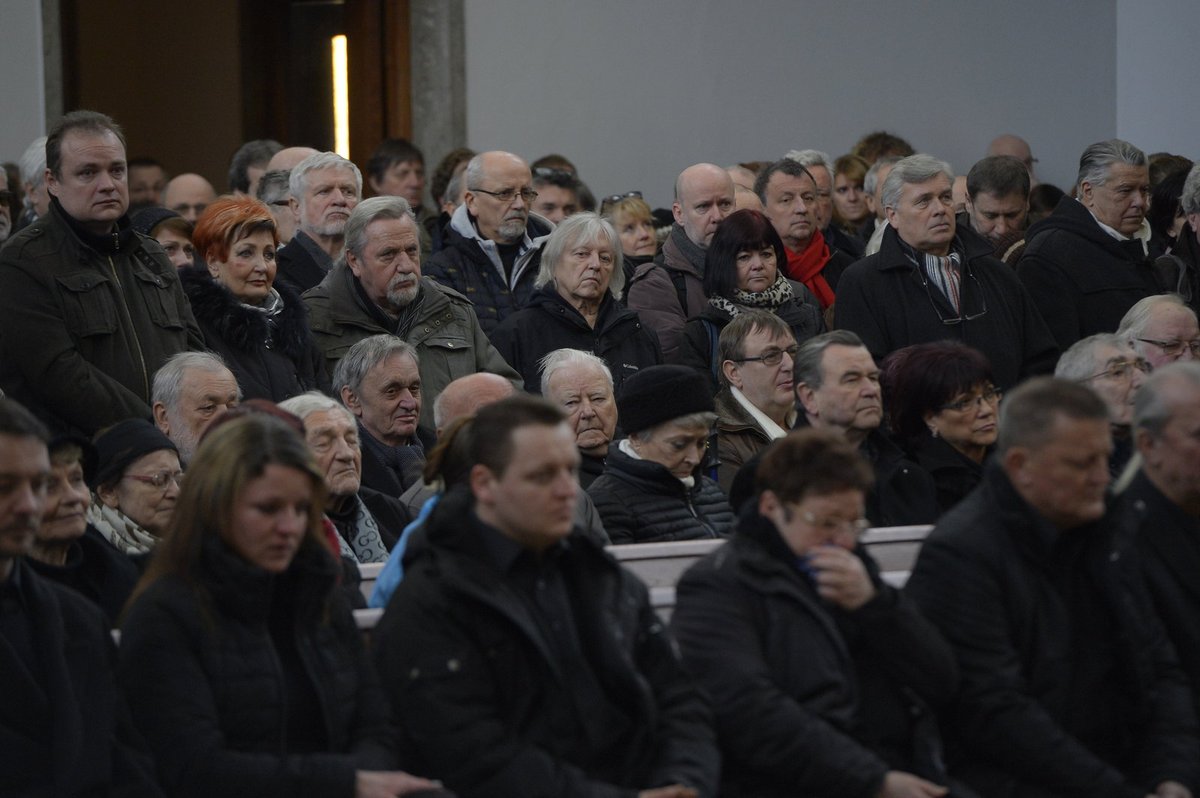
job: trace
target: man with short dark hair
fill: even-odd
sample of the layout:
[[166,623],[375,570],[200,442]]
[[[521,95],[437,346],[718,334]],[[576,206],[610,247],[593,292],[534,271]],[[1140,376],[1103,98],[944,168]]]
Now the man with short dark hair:
[[134,745],[138,738],[114,682],[114,649],[103,611],[74,590],[41,577],[25,563],[45,509],[50,471],[46,429],[24,408],[8,399],[0,399],[0,534],[0,670],[4,675],[5,698],[0,704],[0,794],[16,796],[162,796],[154,781],[153,762]]
[[108,116],[90,111],[75,111],[64,116],[47,137],[45,181],[52,197],[50,212],[9,240],[0,254],[0,386],[8,396],[20,400],[56,430],[70,430],[88,435],[128,417],[150,418],[151,379],[156,370],[174,353],[204,346],[174,267],[156,242],[131,230],[127,217],[128,195],[124,141],[119,127]]
[[267,170],[267,166],[274,155],[283,149],[280,143],[272,139],[258,139],[245,142],[235,153],[231,160],[228,176],[229,190],[236,195],[257,196],[257,188],[260,180]]
[[561,410],[542,399],[519,395],[481,408],[470,424],[465,455],[470,467],[466,482],[445,494],[425,523],[426,544],[411,553],[407,570],[373,634],[378,668],[416,765],[465,798],[488,795],[595,796],[639,795],[643,798],[696,798],[715,794],[718,761],[707,703],[682,671],[669,636],[651,608],[646,587],[603,552],[599,543],[574,528],[579,452]]
[[958,224],[964,227],[969,226],[977,233],[993,243],[993,255],[1001,258],[1010,246],[1018,241],[1025,230],[1029,206],[1030,178],[1029,171],[1023,163],[1010,156],[989,156],[973,165],[966,177],[967,200],[965,214],[958,217]]
[[952,338],[976,348],[989,359],[998,388],[1009,389],[1028,376],[1052,372],[1059,351],[1035,305],[1010,268],[992,256],[992,246],[968,229],[957,229],[952,207],[952,174],[947,163],[926,155],[913,155],[898,162],[889,173],[881,192],[888,223],[879,252],[856,263],[843,274],[839,287],[834,327],[857,332],[877,361],[906,346]]
[[146,157],[129,159],[128,166],[129,200],[132,208],[157,205],[166,186],[168,177],[164,168],[156,159]]
[[1131,539],[1117,532],[1114,518],[1105,513],[1110,443],[1108,409],[1100,398],[1083,386],[1050,378],[1034,378],[1012,392],[1002,405],[996,454],[977,489],[945,516],[925,541],[906,589],[955,650],[962,677],[958,698],[947,718],[948,763],[957,775],[983,795],[1056,796],[1068,795],[1190,798],[1196,781],[1200,738],[1191,692],[1145,591]]
[[1160,292],[1150,245],[1151,229],[1146,219],[1150,190],[1146,154],[1126,141],[1114,139],[1089,145],[1081,155],[1076,185],[1078,199],[1066,195],[1050,215],[1031,227],[1026,236],[1027,245],[1015,269],[1063,351],[1079,339],[1095,333],[1113,331],[1129,308],[1138,300]]
[[[277,279],[287,283],[301,293],[317,285],[331,270],[342,253],[345,227],[350,214],[361,199],[362,174],[354,163],[331,151],[307,156],[289,171],[289,202],[296,221],[296,229],[291,241],[277,252]],[[281,150],[276,157],[288,151]]]
[[579,185],[578,178],[571,172],[545,167],[533,170],[533,188],[539,194],[533,205],[532,211],[556,225],[580,210],[578,197]]
[[315,288],[304,295],[314,338],[325,356],[330,372],[355,343],[368,336],[386,333],[400,337],[413,346],[419,355],[422,392],[420,424],[427,431],[433,431],[432,403],[450,381],[482,370],[497,374],[520,386],[522,381],[484,334],[470,301],[457,292],[423,276],[416,223],[407,202],[401,197],[375,197],[358,204],[345,225],[345,252],[332,272]]
[[469,161],[464,174],[466,184],[465,201],[452,215],[445,246],[430,258],[425,269],[430,278],[471,298],[482,329],[489,334],[512,312],[524,306],[533,292],[533,284],[538,268],[539,242],[551,232],[553,225],[530,213],[537,194],[532,185],[532,175],[528,164],[518,156],[501,150],[478,154]]
[[408,202],[417,220],[420,239],[422,258],[427,259],[432,253],[429,227],[439,214],[439,209],[427,207],[423,203],[426,180],[424,156],[420,149],[405,138],[385,138],[373,152],[366,166],[367,181],[374,196],[401,196]]
[[290,188],[290,172],[286,170],[272,170],[264,173],[259,180],[255,197],[268,206],[275,223],[277,236],[281,247],[290,242],[294,235],[296,227],[296,215],[289,200]]
[[833,162],[828,154],[814,149],[790,150],[784,157],[795,161],[806,168],[817,184],[815,217],[818,229],[833,254],[844,253],[846,266],[864,255],[864,242],[846,233],[835,221],[833,194],[835,178]]

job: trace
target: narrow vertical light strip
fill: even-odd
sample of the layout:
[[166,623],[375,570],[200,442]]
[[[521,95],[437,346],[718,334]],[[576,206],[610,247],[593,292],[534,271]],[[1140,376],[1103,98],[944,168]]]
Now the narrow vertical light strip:
[[331,38],[332,54],[333,104],[335,139],[334,151],[343,157],[349,159],[350,151],[347,50],[347,39],[345,35],[338,35]]

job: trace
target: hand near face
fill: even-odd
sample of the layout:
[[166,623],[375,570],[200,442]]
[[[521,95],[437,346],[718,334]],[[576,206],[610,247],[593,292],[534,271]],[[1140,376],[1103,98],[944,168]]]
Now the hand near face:
[[874,597],[876,591],[861,560],[851,552],[838,546],[830,545],[815,548],[809,554],[810,565],[818,572],[816,578],[817,592],[822,598],[848,611],[856,610]]

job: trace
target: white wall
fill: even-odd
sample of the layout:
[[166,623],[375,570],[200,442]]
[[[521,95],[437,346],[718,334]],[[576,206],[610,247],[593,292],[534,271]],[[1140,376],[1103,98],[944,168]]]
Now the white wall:
[[0,75],[6,76],[0,86],[0,161],[16,161],[32,141],[45,133],[45,119],[41,3],[37,0],[0,0]]
[[1148,152],[1165,151],[1185,155],[1194,160],[1200,158],[1200,100],[1195,87],[1200,74],[1200,49],[1197,45],[1197,36],[1200,32],[1200,4],[1192,0],[1117,0],[1116,78],[1117,135]]
[[706,159],[724,165],[738,160],[775,159],[791,148],[816,147],[837,158],[867,131],[884,128],[904,136],[918,149],[944,157],[964,173],[998,132],[1016,132],[1031,141],[1041,179],[1066,187],[1074,178],[1079,153],[1087,143],[1116,135],[1116,0],[961,0],[818,2],[807,0],[502,0],[465,0],[468,144],[477,149],[513,149],[530,159],[557,150],[572,159],[597,196],[640,188],[653,205],[669,205],[674,177],[683,166]]

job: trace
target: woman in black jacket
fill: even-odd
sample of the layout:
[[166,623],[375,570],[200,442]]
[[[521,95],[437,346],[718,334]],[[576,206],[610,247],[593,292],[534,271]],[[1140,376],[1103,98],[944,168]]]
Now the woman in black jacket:
[[350,611],[336,586],[337,564],[322,537],[323,479],[300,436],[279,419],[257,414],[231,420],[209,431],[189,469],[173,526],[137,590],[122,629],[119,680],[140,730],[152,748],[166,793],[177,796],[393,796],[437,786],[395,770],[396,743],[383,698]]
[[527,307],[509,316],[490,336],[493,344],[509,364],[523,376],[527,393],[541,393],[541,361],[547,354],[561,348],[579,349],[602,357],[612,372],[617,391],[626,377],[642,368],[663,362],[656,336],[642,325],[637,313],[619,303],[625,280],[620,240],[611,225],[593,213],[579,213],[565,219],[545,241],[534,293]]
[[193,238],[197,253],[207,262],[207,273],[202,269],[183,269],[180,273],[181,282],[209,349],[220,354],[236,377],[245,399],[260,398],[278,402],[315,388],[329,393],[323,358],[310,332],[306,307],[296,292],[282,281],[275,281],[278,239],[272,215],[264,203],[245,196],[222,197],[208,206],[197,222]]
[[781,267],[787,262],[783,243],[771,222],[760,212],[747,209],[733,213],[720,223],[705,256],[704,288],[709,305],[685,324],[680,352],[681,363],[707,374],[713,393],[718,387],[717,344],[721,330],[739,313],[749,310],[763,310],[775,314],[791,328],[797,345],[826,330],[820,307],[806,287],[786,278]]
[[629,378],[618,397],[618,423],[630,436],[611,445],[603,473],[587,488],[613,544],[636,543],[725,537],[732,528],[735,514],[717,483],[701,473],[716,416],[713,400],[702,377],[684,366],[666,365],[645,369]]

